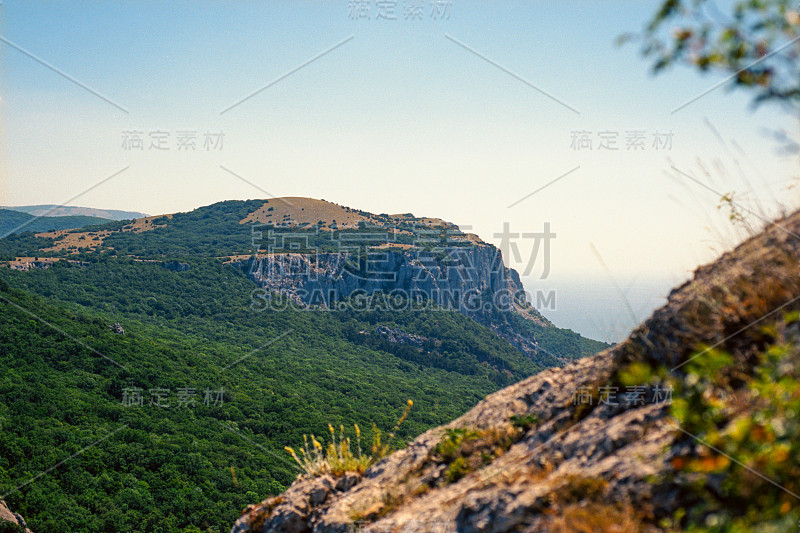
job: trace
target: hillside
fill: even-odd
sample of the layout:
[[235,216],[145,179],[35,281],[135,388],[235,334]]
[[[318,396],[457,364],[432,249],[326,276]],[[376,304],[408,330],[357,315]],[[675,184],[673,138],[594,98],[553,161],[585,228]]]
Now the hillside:
[[[418,434],[460,415],[483,396],[557,364],[588,354],[603,345],[557,328],[541,317],[526,335],[542,349],[532,354],[517,349],[491,327],[457,310],[433,305],[384,306],[378,290],[372,307],[263,306],[265,291],[251,267],[271,255],[254,237],[254,231],[275,231],[282,237],[297,236],[301,221],[256,228],[244,220],[269,202],[224,202],[189,212],[105,224],[96,228],[13,235],[0,241],[0,331],[0,495],[35,533],[73,531],[226,531],[246,504],[286,490],[299,471],[282,450],[311,433],[322,434],[330,423],[363,426],[365,438],[372,438],[371,424],[385,432],[391,430],[409,397],[416,405],[390,444],[400,446]],[[384,229],[392,228],[413,247],[414,229],[441,225],[433,220],[404,216],[402,221],[362,215],[373,222],[359,229],[333,231],[314,228],[299,235],[335,254],[331,239],[366,233],[373,244]],[[275,303],[290,297],[285,286],[269,295]],[[401,247],[396,257],[402,258],[413,248]],[[528,321],[517,309],[512,317]]]
[[400,307],[432,307],[460,312],[493,330],[540,366],[559,365],[580,356],[594,353],[607,345],[555,327],[523,298],[524,290],[515,271],[506,268],[498,249],[440,219],[410,215],[377,215],[320,200],[304,198],[280,198],[268,200],[226,201],[192,211],[116,222],[89,229],[72,229],[11,236],[0,241],[0,259],[15,268],[27,269],[35,256],[49,264],[63,259],[97,264],[99,258],[140,261],[185,262],[218,258],[245,273],[263,291],[251,294],[254,305],[279,305],[282,297],[306,307],[359,306],[353,299],[381,294],[398,296],[406,303]]
[[247,507],[231,532],[414,531],[504,532],[795,531],[800,517],[800,329],[800,213],[793,214],[696,272],[693,279],[670,293],[668,302],[618,346],[558,369],[550,369],[488,396],[463,416],[430,431],[361,474],[301,476],[285,493]]
[[126,220],[146,217],[147,215],[139,212],[115,210],[111,209],[102,209],[86,207],[54,205],[49,204],[47,205],[11,206],[0,206],[0,209],[11,210],[29,214],[37,217],[46,216],[55,217],[78,216],[86,216],[111,220]]
[[[391,427],[407,398],[414,398],[420,408],[410,415],[401,437],[409,438],[464,411],[484,394],[539,370],[535,365],[505,345],[488,330],[457,314],[376,314],[339,317],[330,314],[288,311],[255,315],[237,299],[251,283],[235,271],[194,264],[190,272],[170,271],[160,265],[114,264],[97,275],[126,280],[119,284],[90,281],[98,289],[87,298],[85,270],[64,265],[8,277],[15,286],[23,276],[40,275],[32,281],[49,299],[8,287],[0,295],[0,472],[0,491],[4,494],[101,438],[108,440],[48,475],[5,496],[9,507],[23,516],[34,531],[195,531],[192,526],[221,532],[248,500],[282,491],[297,472],[283,456],[283,447],[309,432],[321,432],[329,421]],[[382,338],[359,334],[383,324],[398,330],[424,332],[439,346],[427,353]],[[193,405],[179,405],[181,389],[191,389]],[[125,335],[115,334],[109,327],[119,321]],[[143,404],[129,404],[136,390]],[[75,303],[51,304],[55,296]],[[162,408],[159,390],[166,394]]]
[[32,232],[43,232],[67,229],[81,228],[85,226],[104,224],[109,222],[109,219],[90,216],[36,216],[14,210],[0,208],[0,237],[6,236],[11,233]]

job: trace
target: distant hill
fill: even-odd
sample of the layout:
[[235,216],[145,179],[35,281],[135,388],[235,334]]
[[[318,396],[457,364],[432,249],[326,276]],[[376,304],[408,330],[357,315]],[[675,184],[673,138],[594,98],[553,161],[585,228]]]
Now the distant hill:
[[62,206],[50,204],[46,205],[14,206],[0,206],[0,209],[16,211],[29,214],[35,216],[60,217],[75,216],[84,216],[93,217],[110,220],[126,220],[147,217],[145,213],[107,209],[102,209],[86,207],[68,206]]
[[86,226],[102,224],[112,222],[109,219],[92,216],[84,216],[80,215],[72,216],[45,216],[39,217],[26,213],[14,210],[0,208],[0,238],[4,237],[11,233],[31,232],[48,232],[57,230],[81,228]]

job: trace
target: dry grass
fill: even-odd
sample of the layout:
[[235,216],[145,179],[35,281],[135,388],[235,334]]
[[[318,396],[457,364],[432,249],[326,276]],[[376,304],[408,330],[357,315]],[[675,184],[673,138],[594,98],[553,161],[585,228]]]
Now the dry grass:
[[56,241],[52,247],[45,248],[40,251],[45,252],[52,252],[71,251],[76,254],[79,250],[94,250],[101,246],[105,237],[112,233],[109,231],[96,231],[74,232],[74,230],[67,229],[52,232],[38,233],[34,236],[41,238],[50,238]]
[[[299,453],[289,446],[284,448],[304,471],[306,475],[313,477],[328,474],[340,476],[347,472],[363,473],[371,466],[392,452],[391,446],[381,441],[382,432],[373,424],[371,453],[363,453],[361,445],[361,432],[358,425],[354,424],[355,443],[345,433],[344,426],[340,425],[338,439],[334,428],[329,423],[330,441],[326,447],[312,434],[309,439],[307,435],[303,435],[304,442],[303,447],[299,449]],[[390,442],[402,424],[407,418],[413,404],[413,400],[408,400],[404,411],[389,436]]]
[[[102,246],[105,238],[113,232],[105,230],[98,230],[76,231],[73,229],[65,229],[52,232],[35,233],[35,237],[53,239],[56,241],[52,247],[42,248],[41,252],[55,252],[68,251],[75,253],[82,251],[93,251]],[[120,231],[139,233],[152,230],[163,226],[152,222],[155,219],[164,217],[171,218],[171,214],[136,219],[133,223],[123,227]]]
[[263,206],[240,221],[241,224],[256,222],[263,223],[271,223],[278,226],[285,222],[291,225],[314,225],[322,220],[324,228],[329,228],[335,222],[339,229],[352,229],[357,228],[359,222],[368,222],[372,219],[346,207],[322,200],[299,197],[289,197],[266,200]]
[[548,531],[559,533],[636,533],[654,529],[643,521],[642,512],[636,509],[629,503],[613,503],[609,501],[609,483],[601,478],[569,476],[561,486],[549,495],[551,506],[546,512],[548,516]]
[[628,504],[620,507],[608,504],[592,502],[570,504],[562,508],[558,516],[551,519],[548,525],[548,531],[555,533],[637,533],[650,530],[649,526],[645,526],[638,517],[634,508]]
[[[437,218],[417,218],[410,214],[376,215],[339,205],[328,201],[301,197],[288,197],[266,200],[262,207],[246,216],[240,223],[270,223],[276,226],[305,226],[312,227],[320,223],[320,228],[328,230],[335,228],[340,229],[357,229],[360,222],[380,227],[387,227],[404,222],[414,223],[422,226],[433,227],[440,227],[451,226],[446,222]],[[401,231],[398,233],[411,233]]]
[[155,224],[153,220],[164,218],[170,219],[174,216],[171,213],[166,215],[161,215],[135,219],[133,223],[122,228],[122,232],[130,232],[139,233],[152,230],[156,228],[165,226],[165,224]]

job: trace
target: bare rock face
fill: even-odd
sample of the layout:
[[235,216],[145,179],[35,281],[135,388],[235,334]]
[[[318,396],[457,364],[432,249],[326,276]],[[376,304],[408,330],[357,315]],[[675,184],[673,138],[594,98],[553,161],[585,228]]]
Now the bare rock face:
[[[283,494],[247,508],[232,529],[233,533],[386,531],[421,532],[660,531],[659,520],[685,505],[684,495],[671,476],[675,451],[696,446],[670,416],[670,392],[664,388],[666,382],[654,380],[634,386],[624,386],[619,375],[633,363],[645,363],[668,369],[671,377],[685,378],[683,364],[702,346],[718,345],[734,356],[742,375],[752,371],[751,355],[759,340],[750,326],[775,310],[800,310],[800,238],[800,213],[772,226],[695,274],[693,279],[672,292],[667,303],[618,346],[566,366],[547,370],[489,396],[460,418],[422,434],[407,446],[376,464],[361,477],[351,475],[346,479],[301,477]],[[567,519],[593,525],[574,530]]]
[[190,265],[188,263],[176,261],[166,261],[161,263],[164,269],[177,272],[182,272],[186,271],[190,269]]
[[[249,264],[249,273],[252,278],[266,288],[289,295],[297,301],[309,305],[334,307],[336,299],[346,299],[353,295],[370,295],[378,291],[389,294],[393,291],[404,298],[416,299],[420,298],[470,315],[482,312],[481,304],[493,304],[496,309],[512,309],[515,296],[524,292],[518,277],[505,267],[499,250],[489,244],[475,244],[471,246],[451,249],[440,257],[424,251],[383,250],[370,252],[365,260],[352,253],[294,253],[272,254],[257,257]],[[487,292],[497,296],[497,301],[478,301]]]
[[[517,272],[504,266],[501,251],[483,242],[451,249],[440,256],[417,250],[383,250],[372,252],[359,263],[358,257],[347,253],[288,253],[261,255],[248,262],[234,262],[264,289],[265,301],[270,299],[270,294],[280,294],[286,299],[285,306],[333,308],[347,301],[347,305],[360,309],[371,309],[382,306],[392,309],[405,309],[412,305],[431,305],[459,312],[489,327],[523,353],[533,357],[538,351],[538,341],[531,335],[521,334],[502,318],[508,313],[518,313],[540,325],[552,325],[529,303]],[[376,295],[386,295],[389,300],[379,299]]]
[[376,334],[390,342],[400,344],[409,345],[418,348],[422,347],[428,339],[419,335],[411,334],[384,325],[380,325],[375,328]]
[[28,529],[24,519],[18,514],[13,512],[8,508],[3,500],[0,500],[0,525],[6,525],[9,523],[18,526],[20,532],[32,533],[31,529]]

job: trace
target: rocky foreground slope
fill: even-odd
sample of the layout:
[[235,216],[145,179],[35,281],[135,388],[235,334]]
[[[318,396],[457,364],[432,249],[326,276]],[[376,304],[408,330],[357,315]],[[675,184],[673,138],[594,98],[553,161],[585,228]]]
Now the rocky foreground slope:
[[800,212],[774,224],[707,267],[699,268],[691,281],[672,291],[666,304],[618,346],[561,368],[548,370],[491,395],[466,414],[447,425],[429,431],[360,475],[300,477],[285,493],[246,508],[231,532],[456,531],[460,532],[551,531],[648,531],[679,530],[694,526],[709,531],[795,531],[800,515],[800,341]]

